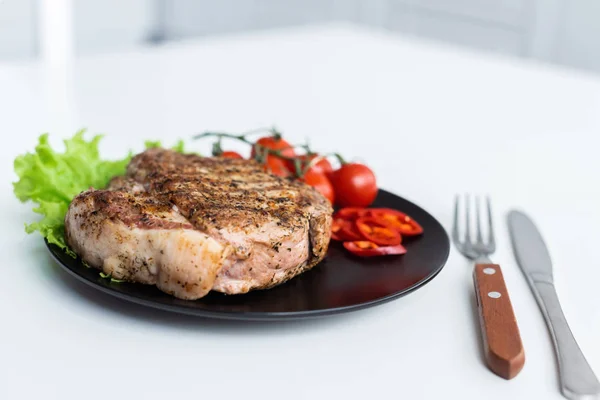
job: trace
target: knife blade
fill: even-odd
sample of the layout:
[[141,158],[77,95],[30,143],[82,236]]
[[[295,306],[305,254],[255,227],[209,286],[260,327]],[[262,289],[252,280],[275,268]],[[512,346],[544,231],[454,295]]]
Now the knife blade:
[[571,399],[587,399],[600,397],[600,383],[589,365],[571,332],[561,307],[554,284],[550,254],[542,237],[536,226],[528,216],[519,211],[511,211],[508,215],[508,224],[513,250],[518,264],[526,278],[534,294],[551,334],[558,361],[561,390],[565,397]]
[[508,221],[510,234],[515,255],[517,262],[521,269],[528,279],[535,279],[553,283],[552,263],[549,252],[541,235],[532,221],[524,214],[517,211],[509,212]]

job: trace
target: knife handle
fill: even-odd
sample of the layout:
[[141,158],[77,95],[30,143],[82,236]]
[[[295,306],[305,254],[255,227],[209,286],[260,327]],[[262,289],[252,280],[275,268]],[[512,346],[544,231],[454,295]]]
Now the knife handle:
[[563,313],[553,282],[542,279],[531,279],[530,283],[543,314],[551,334],[557,355],[559,368],[562,394],[570,399],[594,398],[600,395],[600,384],[573,336]]
[[506,379],[512,379],[520,372],[524,365],[525,357],[519,330],[500,266],[496,264],[476,264],[473,275],[481,330],[486,360],[489,368],[498,375]]

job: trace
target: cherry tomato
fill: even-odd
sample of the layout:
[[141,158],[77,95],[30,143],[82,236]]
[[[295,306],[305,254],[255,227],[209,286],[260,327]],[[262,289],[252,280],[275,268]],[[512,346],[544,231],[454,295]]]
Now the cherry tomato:
[[370,210],[369,211],[369,215],[380,222],[385,224],[397,230],[401,235],[408,236],[416,236],[423,233],[423,229],[419,223],[404,213],[397,210],[386,208],[375,208]]
[[[320,172],[324,174],[329,177],[329,175],[333,172],[333,168],[329,160],[325,158],[321,158],[310,168],[318,172]],[[311,161],[320,156],[314,154],[310,156],[309,157],[310,162]]]
[[[326,158],[322,158],[315,163],[314,163],[310,169],[324,174],[325,176],[329,177],[332,172],[333,172],[333,168],[330,162]],[[304,167],[304,163],[309,162],[309,163],[320,155],[315,154],[306,155],[301,155],[296,157],[301,161]],[[288,161],[288,166],[291,172],[294,173],[296,172],[295,163],[291,161]]]
[[374,218],[368,217],[357,218],[355,222],[356,227],[365,239],[381,246],[391,246],[400,244],[402,240],[400,233],[390,226],[381,222]]
[[334,218],[332,224],[332,239],[340,241],[357,241],[364,240],[361,234],[357,229],[355,225],[350,221],[340,218]]
[[337,204],[344,207],[350,206],[359,207],[365,207],[370,205],[376,198],[378,191],[376,180],[372,171],[366,165],[355,163],[345,164],[340,168],[331,174],[331,181],[334,188]]
[[330,182],[328,178],[322,173],[316,172],[311,169],[303,176],[301,180],[308,184],[316,189],[333,204],[334,200],[334,192],[333,187]]
[[369,257],[383,255],[400,255],[406,253],[406,249],[400,244],[395,245],[391,246],[379,246],[373,242],[367,241],[348,241],[343,243],[343,246],[349,251],[354,254],[358,256],[365,257]]
[[[288,142],[283,139],[277,139],[272,136],[267,136],[259,139],[256,143],[264,147],[274,150],[279,150],[282,155],[289,157],[295,157],[295,151]],[[256,151],[253,145],[250,158],[254,158],[256,154]],[[269,158],[274,156],[268,156]]]
[[[295,157],[295,152],[288,142],[281,138],[277,139],[272,136],[259,138],[256,143],[267,148],[280,151],[282,155],[289,157]],[[265,169],[278,176],[287,177],[291,175],[287,167],[286,161],[274,155],[267,155],[265,165],[266,165]],[[250,157],[252,160],[256,155],[256,150],[253,145]]]
[[289,177],[291,174],[287,168],[284,160],[280,158],[276,157],[268,157],[266,162],[264,166],[265,171],[269,172],[275,175],[282,177]]
[[243,159],[242,155],[234,151],[224,151],[220,156],[220,157],[227,158],[239,159]]
[[369,210],[365,208],[359,207],[346,207],[341,209],[335,213],[334,217],[341,218],[353,221],[360,217],[366,216],[369,214]]

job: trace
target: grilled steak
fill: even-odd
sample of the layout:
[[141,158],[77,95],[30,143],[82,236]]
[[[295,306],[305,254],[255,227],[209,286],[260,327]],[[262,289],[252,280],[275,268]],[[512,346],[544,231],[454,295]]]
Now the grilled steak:
[[309,269],[323,259],[329,244],[332,207],[322,195],[306,184],[265,173],[256,161],[218,158],[204,158],[162,149],[150,149],[134,157],[128,166],[125,176],[114,178],[105,190],[91,189],[80,194],[71,202],[65,221],[66,242],[86,263],[116,278],[155,285],[163,291],[183,299],[198,299],[213,290],[229,294],[237,294],[278,285]]

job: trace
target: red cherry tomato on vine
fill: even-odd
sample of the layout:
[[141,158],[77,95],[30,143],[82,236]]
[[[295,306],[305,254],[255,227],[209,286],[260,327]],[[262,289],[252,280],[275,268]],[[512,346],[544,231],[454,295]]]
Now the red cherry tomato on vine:
[[316,172],[311,168],[302,178],[301,180],[313,187],[329,200],[332,205],[334,201],[334,192],[333,187],[328,178],[322,173]]
[[[281,138],[278,139],[272,136],[262,137],[263,138],[258,139],[256,143],[266,148],[280,151],[282,155],[289,157],[295,157],[295,152],[293,148],[288,142]],[[250,158],[254,158],[256,154],[256,150],[253,145]],[[268,156],[270,158],[274,156]]]
[[269,172],[275,175],[282,177],[287,177],[292,176],[290,172],[287,168],[285,161],[283,159],[276,157],[268,157],[264,166],[265,171]]
[[[333,172],[333,168],[330,162],[326,158],[321,158],[309,168],[315,172],[323,173],[327,178]],[[316,158],[320,156],[316,154],[306,155],[306,154],[295,157],[300,160],[302,164],[301,167],[305,167],[305,163],[309,163]],[[291,161],[288,161],[288,166],[291,172],[294,173],[296,172],[295,167],[295,163]]]
[[[278,139],[272,136],[259,138],[256,143],[266,148],[280,151],[282,155],[289,157],[295,157],[295,151],[288,142],[280,138]],[[267,155],[265,165],[265,169],[278,176],[287,177],[291,175],[287,167],[286,161],[274,155]],[[256,150],[253,145],[250,157],[252,160],[256,155]]]
[[227,158],[239,159],[243,159],[242,155],[234,151],[224,151],[220,156],[220,157]]
[[374,201],[378,193],[378,189],[375,176],[371,169],[362,164],[354,163],[341,165],[342,167],[334,171],[331,175],[331,182],[334,188],[336,203],[343,207],[367,207]]

